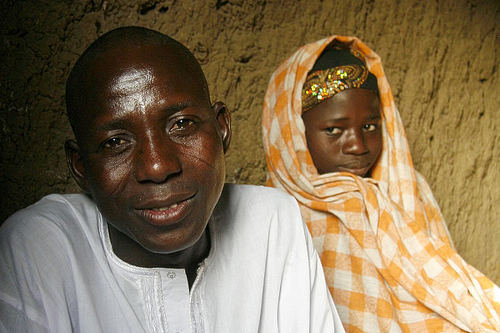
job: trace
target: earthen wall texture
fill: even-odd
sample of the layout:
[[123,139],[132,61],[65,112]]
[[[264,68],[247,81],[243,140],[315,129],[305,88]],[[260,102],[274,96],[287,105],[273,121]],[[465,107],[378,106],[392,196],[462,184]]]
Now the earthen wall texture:
[[0,185],[1,191],[0,220],[49,193],[79,191],[66,170],[63,141],[73,136],[65,116],[64,97],[65,80],[78,55],[101,34],[122,25],[138,25],[155,29],[170,35],[189,47],[205,69],[213,100],[223,100],[232,111],[233,131],[232,147],[227,154],[227,182],[264,184],[265,180],[265,162],[261,139],[261,117],[263,98],[269,78],[274,69],[301,45],[333,34],[358,36],[380,55],[405,125],[416,168],[427,178],[440,205],[459,253],[468,261],[495,281],[500,283],[500,180],[500,130],[499,104],[500,2],[471,0],[400,1],[382,0],[307,0],[208,0],[204,1],[146,0],[134,1],[74,0],[3,0],[0,5],[1,12],[0,23],[2,41],[0,45]]

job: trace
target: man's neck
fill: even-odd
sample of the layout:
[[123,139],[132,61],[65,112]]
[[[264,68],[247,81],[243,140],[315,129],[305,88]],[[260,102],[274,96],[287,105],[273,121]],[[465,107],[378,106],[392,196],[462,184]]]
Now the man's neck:
[[111,225],[108,224],[109,233],[113,251],[120,259],[134,266],[150,268],[160,267],[165,268],[176,268],[185,269],[190,289],[194,282],[199,264],[208,256],[210,249],[210,236],[207,228],[197,242],[192,246],[186,249],[173,253],[166,254],[150,252]]

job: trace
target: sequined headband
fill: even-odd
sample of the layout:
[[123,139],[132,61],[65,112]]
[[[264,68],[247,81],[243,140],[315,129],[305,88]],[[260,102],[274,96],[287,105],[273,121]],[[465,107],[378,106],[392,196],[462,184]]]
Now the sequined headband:
[[353,88],[360,88],[365,82],[369,73],[365,66],[356,64],[344,65],[322,70],[320,70],[310,73],[307,77],[302,90],[302,112],[306,112],[317,104],[325,100],[346,89]]

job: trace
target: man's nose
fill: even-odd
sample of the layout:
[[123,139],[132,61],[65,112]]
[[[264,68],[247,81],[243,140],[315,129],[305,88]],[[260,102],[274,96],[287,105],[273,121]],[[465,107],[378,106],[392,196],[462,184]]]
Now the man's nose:
[[164,137],[160,135],[158,136],[149,138],[141,143],[136,156],[135,169],[135,176],[138,182],[146,182],[161,183],[165,181],[170,177],[181,172],[181,164],[178,155],[178,150],[175,143],[171,141],[168,137]]
[[364,135],[361,130],[353,129],[346,132],[346,139],[343,145],[342,150],[344,154],[362,155],[368,152],[367,144],[366,146]]

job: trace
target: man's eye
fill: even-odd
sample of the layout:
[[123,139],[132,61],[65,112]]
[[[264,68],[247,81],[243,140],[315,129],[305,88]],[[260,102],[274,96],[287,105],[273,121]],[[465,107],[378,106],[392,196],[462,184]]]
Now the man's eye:
[[363,126],[363,130],[367,132],[371,132],[376,130],[377,129],[377,125],[373,124],[366,124],[364,125]]
[[178,119],[180,120],[175,121],[171,129],[171,131],[181,131],[192,127],[195,123],[193,120],[189,119]]
[[338,135],[342,133],[341,129],[337,127],[330,127],[325,129],[325,131],[328,133],[326,134],[333,135]]
[[117,148],[126,143],[127,142],[123,139],[119,138],[114,137],[116,138],[112,138],[104,142],[103,147],[105,148],[112,149]]

